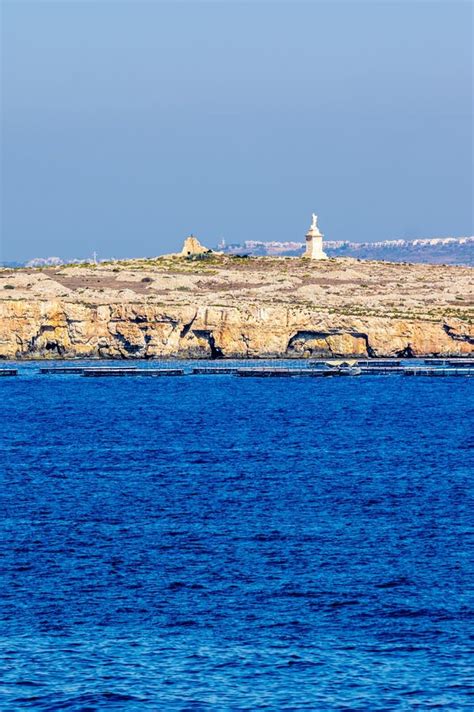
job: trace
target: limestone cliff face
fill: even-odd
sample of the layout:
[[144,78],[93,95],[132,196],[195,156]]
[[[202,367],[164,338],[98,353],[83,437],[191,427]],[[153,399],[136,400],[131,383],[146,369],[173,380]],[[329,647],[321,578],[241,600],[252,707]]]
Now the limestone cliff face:
[[189,358],[238,358],[344,356],[370,356],[429,355],[460,356],[474,354],[474,328],[467,322],[456,318],[426,319],[408,319],[339,315],[312,307],[270,306],[202,306],[123,303],[91,304],[65,301],[60,299],[40,300],[13,300],[0,301],[0,359],[41,358],[155,358],[166,357]]

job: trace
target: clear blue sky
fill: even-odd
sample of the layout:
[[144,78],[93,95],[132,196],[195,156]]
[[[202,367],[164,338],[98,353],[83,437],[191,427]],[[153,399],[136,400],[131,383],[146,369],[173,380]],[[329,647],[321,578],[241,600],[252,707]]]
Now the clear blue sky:
[[187,2],[88,0],[55,2],[2,0],[2,260],[54,255],[70,258],[99,253],[99,257],[154,255],[176,249],[191,231],[210,246],[224,236],[228,242],[249,239],[302,240],[314,209],[328,239],[370,240],[473,234],[472,113],[472,3],[450,1],[347,2],[241,1]]

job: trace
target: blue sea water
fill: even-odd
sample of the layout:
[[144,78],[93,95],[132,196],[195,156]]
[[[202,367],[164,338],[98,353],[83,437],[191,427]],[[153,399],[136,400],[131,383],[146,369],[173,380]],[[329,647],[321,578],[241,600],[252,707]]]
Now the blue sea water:
[[416,710],[473,708],[474,590],[474,480],[472,471],[474,378],[407,378],[392,376],[321,379],[240,379],[232,376],[92,379],[75,376],[39,376],[37,364],[27,364],[18,377],[0,380],[2,484],[0,494],[1,589],[0,640],[2,710]]

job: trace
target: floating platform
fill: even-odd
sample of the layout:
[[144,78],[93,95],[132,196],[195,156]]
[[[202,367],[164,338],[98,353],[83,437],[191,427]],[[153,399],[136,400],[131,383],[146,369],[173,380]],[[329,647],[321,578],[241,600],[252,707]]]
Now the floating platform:
[[210,367],[195,367],[191,370],[193,375],[225,375],[234,374],[238,371],[238,367],[218,367],[214,368]]
[[50,367],[46,368],[40,368],[40,374],[82,374],[84,370],[84,367]]
[[446,366],[458,368],[474,368],[474,358],[468,358],[458,357],[460,358],[444,359],[424,359],[424,364],[432,366]]
[[98,369],[88,368],[82,370],[82,377],[123,377],[127,376],[140,377],[161,377],[180,376],[184,375],[184,369],[159,369],[117,368],[102,368]]
[[288,368],[279,368],[263,367],[261,368],[240,368],[235,371],[235,375],[242,377],[314,377],[320,377],[335,376],[339,373],[335,370],[320,370],[305,368],[306,369]]
[[339,359],[328,359],[314,360],[310,361],[308,365],[313,368],[318,367],[338,368],[343,367],[365,367],[376,368],[399,367],[403,359],[371,359],[341,358]]
[[420,366],[416,367],[381,365],[375,368],[362,366],[358,367],[334,367],[325,369],[307,368],[303,369],[293,368],[243,368],[235,370],[235,375],[243,377],[326,377],[357,376],[361,375],[368,376],[393,375],[422,376],[465,376],[474,375],[474,368],[456,368],[426,367]]
[[[369,361],[356,361],[357,365],[347,365],[343,362],[338,365],[334,364],[330,366],[325,362],[318,364],[319,368],[312,367],[314,363],[306,363],[304,367],[295,367],[265,366],[255,367],[223,366],[219,367],[197,366],[191,368],[138,368],[135,364],[128,367],[92,367],[88,366],[40,367],[39,374],[74,374],[87,377],[123,377],[127,376],[138,377],[166,377],[190,375],[229,375],[243,377],[317,377],[398,375],[415,376],[474,376],[474,359],[458,360],[444,359],[431,361],[425,360],[413,365],[403,364],[388,360],[373,364]],[[18,369],[0,368],[0,376],[18,376]]]
[[[102,367],[80,366],[56,367],[40,367],[40,374],[82,374],[86,370],[105,370],[109,371],[114,370],[123,370],[123,367]],[[132,365],[133,366],[127,366],[125,370],[130,371],[128,370],[136,369],[136,366]]]
[[410,368],[408,367],[403,369],[404,376],[428,376],[430,377],[434,376],[439,377],[462,376],[474,376],[474,367],[469,368],[465,367],[460,368],[426,367],[416,367]]
[[357,360],[357,366],[374,369],[387,368],[396,368],[400,367],[402,359],[392,360],[386,359],[388,360],[383,359],[373,360],[368,359],[364,360]]
[[366,375],[376,375],[399,374],[404,372],[407,367],[399,365],[394,366],[386,365],[388,366],[380,365],[374,368],[369,366],[360,366],[361,374]]
[[361,367],[361,371],[362,375],[400,375],[415,376],[419,375],[428,376],[474,375],[474,367],[470,368],[445,368],[438,366],[429,367],[425,366],[399,366],[395,367],[379,367],[375,368],[365,367]]

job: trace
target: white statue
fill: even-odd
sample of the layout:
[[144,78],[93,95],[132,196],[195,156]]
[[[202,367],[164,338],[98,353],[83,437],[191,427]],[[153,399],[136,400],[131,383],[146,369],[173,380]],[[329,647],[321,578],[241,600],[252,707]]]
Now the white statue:
[[304,257],[317,260],[326,259],[327,256],[323,249],[323,236],[319,230],[317,224],[318,216],[314,213],[312,213],[312,223],[306,235],[306,249]]

